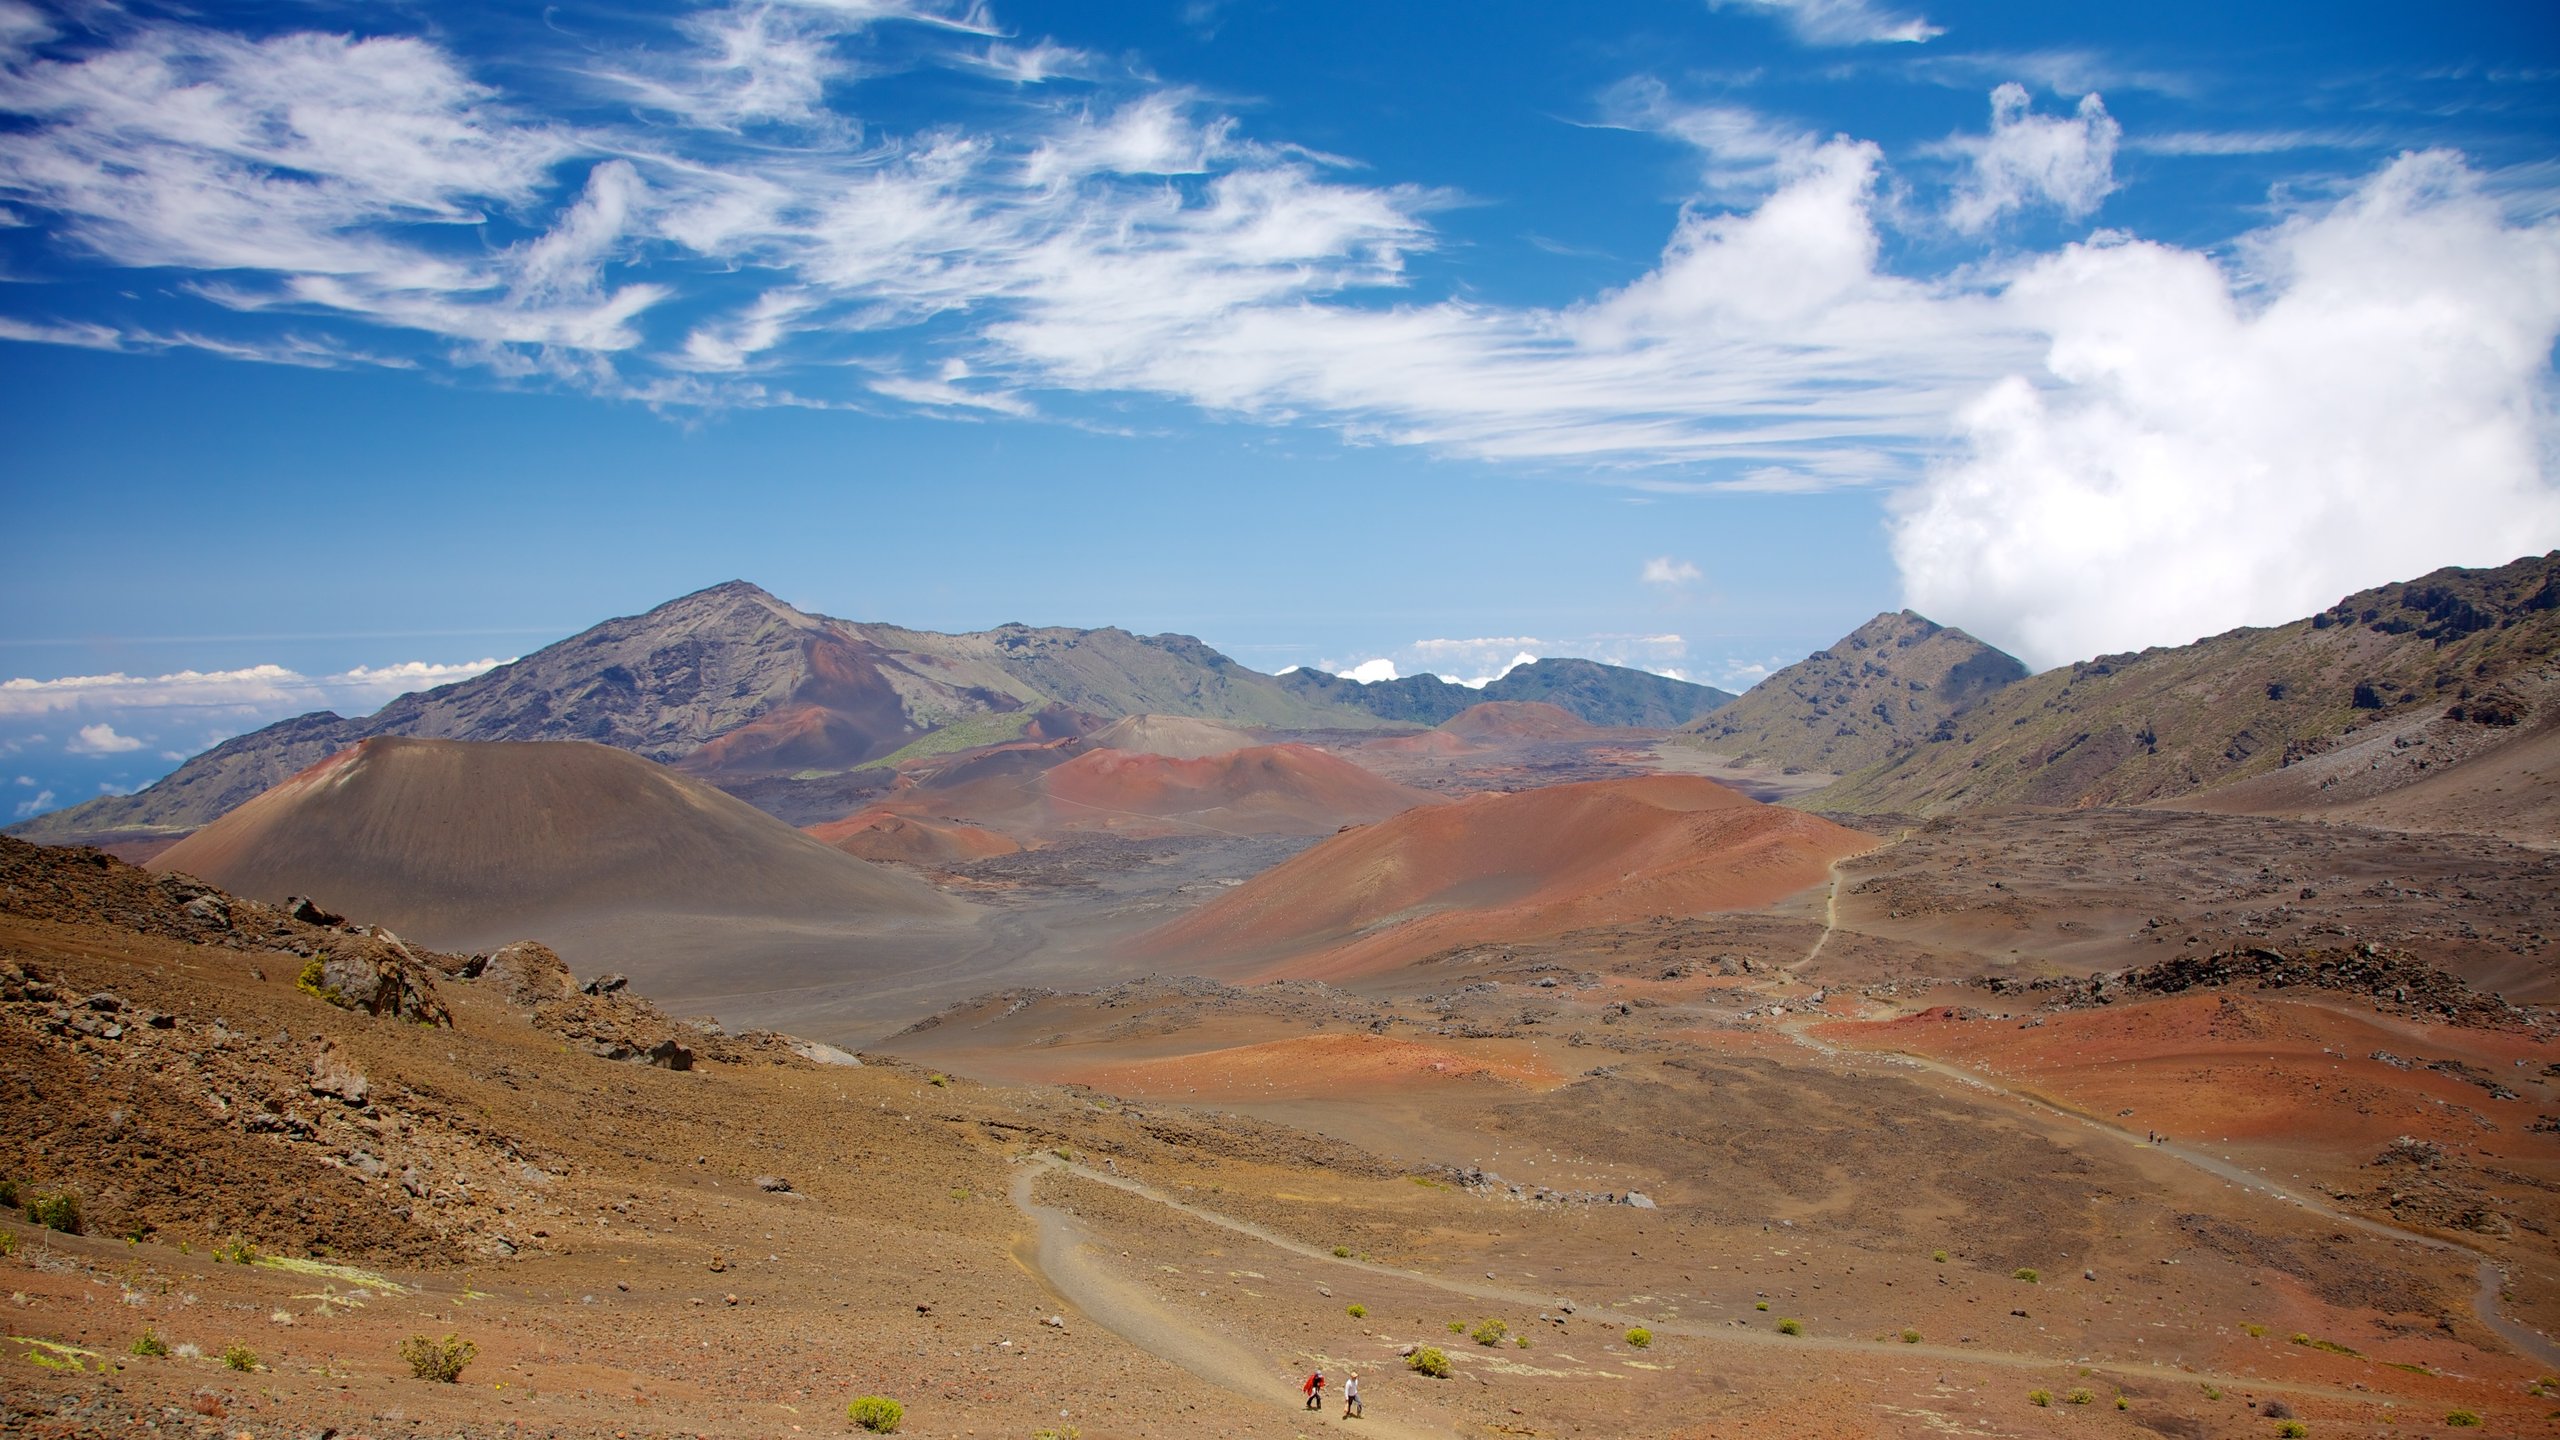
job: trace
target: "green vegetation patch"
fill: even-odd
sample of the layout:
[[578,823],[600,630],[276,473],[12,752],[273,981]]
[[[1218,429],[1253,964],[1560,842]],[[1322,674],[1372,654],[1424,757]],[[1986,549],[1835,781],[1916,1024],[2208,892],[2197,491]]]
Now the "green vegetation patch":
[[894,1433],[903,1422],[903,1405],[896,1400],[881,1396],[871,1395],[857,1398],[848,1405],[847,1419],[868,1432],[883,1434]]
[[1034,713],[1028,709],[1009,713],[974,716],[952,721],[924,734],[888,756],[866,762],[854,769],[888,768],[908,760],[956,752],[1021,738]]

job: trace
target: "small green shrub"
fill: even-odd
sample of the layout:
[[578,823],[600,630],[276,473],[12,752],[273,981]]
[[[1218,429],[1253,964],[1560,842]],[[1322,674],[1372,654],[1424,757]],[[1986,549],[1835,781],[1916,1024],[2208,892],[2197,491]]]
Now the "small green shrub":
[[1352,1318],[1358,1319],[1365,1318],[1368,1312],[1364,1304],[1352,1303],[1346,1307],[1346,1313]]
[[1452,1320],[1446,1323],[1446,1328],[1449,1333],[1456,1334],[1464,1333],[1466,1327],[1463,1321]]
[[23,1210],[29,1221],[48,1229],[69,1234],[81,1234],[82,1220],[78,1197],[67,1190],[34,1197],[26,1202]]
[[129,1345],[129,1353],[138,1357],[167,1357],[170,1353],[170,1345],[152,1329],[147,1329]]
[[1766,1301],[1755,1302],[1755,1311],[1762,1312],[1768,1311],[1770,1307]]
[[903,1420],[903,1406],[899,1401],[885,1397],[873,1395],[858,1397],[848,1405],[847,1416],[851,1422],[872,1433],[886,1434],[896,1432]]
[[260,1363],[256,1354],[246,1346],[235,1343],[227,1347],[222,1354],[223,1363],[231,1370],[244,1373],[255,1372]]
[[2121,1393],[2114,1398],[2114,1407],[2119,1411],[2129,1411],[2131,1407],[2130,1399]]
[[1451,1372],[1450,1362],[1446,1354],[1438,1347],[1424,1346],[1416,1349],[1406,1360],[1407,1367],[1413,1371],[1434,1378],[1448,1378]]
[[2073,1389],[2064,1396],[2066,1403],[2074,1405],[2087,1405],[2093,1403],[2095,1398],[2094,1393],[2088,1388],[2082,1387]]
[[235,1233],[226,1241],[217,1243],[212,1250],[212,1258],[218,1263],[249,1265],[256,1263],[259,1253],[253,1243]]
[[399,1353],[416,1378],[448,1384],[456,1382],[463,1369],[475,1358],[478,1352],[476,1344],[450,1333],[440,1338],[414,1334],[401,1343]]
[[2216,1402],[2222,1398],[2222,1393],[2217,1387],[2210,1384],[2205,1384],[2201,1387],[2206,1399]]
[[2042,1389],[2030,1390],[2027,1396],[2028,1402],[2032,1405],[2040,1407],[2050,1407],[2053,1398],[2049,1392]]
[[1347,1259],[1352,1257],[1354,1252],[1351,1246],[1338,1244],[1331,1248],[1332,1255],[1337,1258]]
[[2360,1357],[2360,1352],[2341,1343],[2312,1337],[2305,1333],[2297,1332],[2291,1338],[2291,1343],[2296,1345],[2350,1357]]
[[2477,1413],[2464,1409],[2457,1409],[2447,1413],[2444,1423],[2450,1427],[2459,1428],[2474,1428],[2483,1425],[2482,1419]]
[[1940,1249],[1931,1253],[1933,1262],[1941,1264],[1947,1263],[1949,1256],[1947,1250]]
[[927,1083],[938,1088],[946,1088],[951,1084],[950,1079],[947,1075],[940,1072],[935,1072],[928,1075]]
[[1077,1427],[1069,1425],[1055,1428],[1044,1428],[1033,1432],[1031,1440],[1081,1440],[1082,1431]]
[[15,1233],[10,1231],[0,1231],[0,1258],[6,1258],[14,1255],[17,1249],[17,1239]]
[[313,956],[302,969],[296,981],[296,989],[334,1006],[345,1007],[346,1001],[337,989],[325,983],[325,956]]
[[1488,1319],[1478,1323],[1470,1333],[1470,1338],[1480,1345],[1490,1347],[1496,1346],[1508,1336],[1509,1328],[1506,1322],[1498,1319]]
[[0,1207],[13,1207],[19,1203],[20,1194],[18,1182],[12,1179],[0,1180]]
[[2287,1420],[2280,1425],[2276,1434],[2284,1440],[2304,1440],[2309,1434],[2308,1426],[2299,1421]]
[[1532,1347],[1532,1340],[1526,1335],[1514,1336],[1514,1348],[1527,1349]]
[[1922,1338],[1921,1333],[1915,1329],[1906,1328],[1900,1332],[1900,1338],[1903,1343],[1910,1344],[1918,1344]]
[[2267,1328],[2264,1324],[2252,1323],[2244,1323],[2241,1327],[2245,1333],[2252,1338],[2262,1338],[2267,1332]]
[[2013,1272],[2013,1278],[2026,1283],[2038,1283],[2040,1279],[2040,1271],[2030,1267],[2021,1267]]
[[1791,1336],[1800,1336],[1803,1332],[1802,1324],[1797,1320],[1790,1318],[1783,1318],[1777,1322],[1776,1328],[1778,1333]]
[[1652,1332],[1646,1327],[1632,1327],[1625,1332],[1624,1339],[1628,1346],[1639,1349],[1648,1348],[1653,1340]]

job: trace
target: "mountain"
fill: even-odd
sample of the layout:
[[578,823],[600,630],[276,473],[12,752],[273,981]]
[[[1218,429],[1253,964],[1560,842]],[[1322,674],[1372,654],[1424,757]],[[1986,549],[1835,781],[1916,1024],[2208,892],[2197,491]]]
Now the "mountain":
[[1560,706],[1544,702],[1495,700],[1479,703],[1451,718],[1438,727],[1448,734],[1475,741],[1536,740],[1577,740],[1595,738],[1601,731]]
[[1262,743],[1256,736],[1236,726],[1179,716],[1130,715],[1083,737],[1090,746],[1187,759],[1200,759],[1230,753]]
[[2350,595],[2317,615],[2276,627],[2238,629],[2191,644],[2100,657],[2016,681],[1985,696],[1919,744],[1841,780],[1805,802],[1825,811],[1930,813],[1995,804],[2082,806],[2176,801],[2353,747],[2391,729],[2436,723],[2469,736],[2475,756],[2539,731],[2560,657],[2560,551],[2492,569],[2447,569]]
[[1138,949],[1184,971],[1333,979],[1372,973],[1454,946],[1548,936],[1587,926],[1762,905],[1822,881],[1832,860],[1874,848],[1875,839],[1799,811],[1761,804],[1701,776],[1660,774],[1472,796],[1451,804],[1418,809],[1328,839],[1136,942]]
[[[481,741],[590,740],[679,767],[788,815],[794,808],[783,780],[833,777],[915,747],[955,749],[1027,734],[1054,739],[1111,716],[1151,713],[1251,724],[1308,728],[1377,725],[1370,713],[1310,699],[1186,636],[1019,626],[956,635],[836,620],[799,611],[746,582],[728,582],[596,627],[475,678],[396,699],[371,717],[352,719],[325,712],[293,718],[223,743],[134,796],[108,797],[26,821],[9,833],[56,843],[79,838],[186,833],[325,757],[377,735]],[[843,815],[846,803],[820,803],[821,815]]]
[[[1038,843],[1080,831],[1144,837],[1187,834],[1320,836],[1420,806],[1441,804],[1442,796],[1395,783],[1322,749],[1303,744],[1258,745],[1192,757],[1062,742],[1048,747],[1011,747],[969,755],[843,820],[811,828],[811,833],[852,853],[894,858],[947,859],[952,845],[984,843],[955,831],[991,832],[1017,844]],[[919,834],[886,824],[898,817],[922,821],[935,830]]]
[[970,908],[913,879],[854,859],[707,785],[622,750],[585,742],[473,743],[377,736],[318,763],[197,831],[153,859],[151,869],[190,874],[236,893],[276,904],[295,894],[383,923],[412,941],[463,952],[534,936],[580,963],[701,982],[705,960],[679,931],[728,930],[713,966],[755,949],[762,928],[829,929],[851,936],[877,928],[965,925]]
[[1316,670],[1297,669],[1278,677],[1283,686],[1310,700],[1355,709],[1389,721],[1436,727],[1483,701],[1545,702],[1558,706],[1590,724],[1608,727],[1674,729],[1733,700],[1731,692],[1633,669],[1580,659],[1544,659],[1520,665],[1478,690],[1426,674],[1366,683]]
[[1750,764],[1837,773],[1862,769],[1920,745],[1984,698],[2028,674],[2021,662],[1957,629],[1943,627],[1908,610],[1879,615],[1824,651],[1770,675],[1738,699],[1682,727],[1698,738],[1691,743]]

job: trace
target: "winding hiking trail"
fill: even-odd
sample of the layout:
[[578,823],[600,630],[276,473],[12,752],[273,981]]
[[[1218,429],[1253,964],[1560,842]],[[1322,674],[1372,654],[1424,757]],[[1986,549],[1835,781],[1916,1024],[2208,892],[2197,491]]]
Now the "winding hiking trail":
[[[1275,1364],[1272,1353],[1248,1348],[1177,1313],[1096,1255],[1100,1245],[1075,1216],[1033,1200],[1032,1192],[1042,1175],[1056,1169],[1121,1188],[1206,1219],[1216,1219],[1140,1186],[1044,1156],[1045,1163],[1026,1165],[1009,1188],[1013,1203],[1033,1223],[1033,1231],[1016,1250],[1016,1257],[1080,1313],[1134,1346],[1225,1389],[1299,1416],[1304,1424],[1344,1425],[1338,1396],[1329,1396],[1325,1411],[1309,1412],[1295,1396],[1299,1376]],[[1356,1422],[1360,1433],[1402,1440],[1446,1440],[1460,1432],[1447,1426],[1418,1427],[1378,1413]],[[1242,1227],[1246,1233],[1287,1244],[1252,1227]]]
[[[1345,1258],[1258,1225],[1177,1199],[1139,1181],[1042,1154],[1033,1157],[1011,1186],[1012,1201],[1033,1224],[1033,1234],[1016,1250],[1017,1258],[1085,1315],[1131,1344],[1233,1391],[1297,1408],[1287,1400],[1295,1379],[1261,1355],[1178,1314],[1089,1253],[1097,1244],[1076,1218],[1031,1198],[1041,1176],[1054,1172],[1113,1188],[1196,1220],[1319,1264],[1393,1279],[1475,1299],[1545,1310],[1562,1303],[1554,1295],[1400,1268],[1357,1258]],[[2065,1354],[2037,1355],[1975,1347],[1776,1333],[1727,1323],[1711,1325],[1576,1302],[1574,1314],[1616,1327],[1642,1325],[1661,1335],[1678,1335],[1716,1343],[1900,1359],[1925,1357],[1949,1363],[2047,1371],[2060,1367],[2359,1402],[2368,1398],[2343,1388],[2133,1361],[2089,1361]],[[1391,1429],[1383,1417],[1360,1422],[1365,1432],[1383,1435],[1450,1436],[1451,1429]]]
[[1782,1020],[1778,1028],[1797,1044],[1830,1058],[1861,1057],[1917,1069],[1991,1093],[2023,1107],[2044,1110],[2125,1145],[2165,1156],[2236,1186],[2300,1208],[2332,1222],[2383,1239],[2478,1257],[2478,1288],[2474,1297],[2475,1318],[2522,1353],[2547,1366],[2560,1367],[2560,1343],[2504,1313],[2497,1304],[2506,1279],[2503,1264],[2479,1247],[2442,1236],[2405,1228],[2348,1211],[2222,1158],[2185,1145],[2149,1141],[2104,1120],[2035,1092],[2009,1087],[1965,1067],[1899,1050],[1867,1050],[1833,1045],[1806,1033],[1809,1026],[1827,1017],[1813,1016]]

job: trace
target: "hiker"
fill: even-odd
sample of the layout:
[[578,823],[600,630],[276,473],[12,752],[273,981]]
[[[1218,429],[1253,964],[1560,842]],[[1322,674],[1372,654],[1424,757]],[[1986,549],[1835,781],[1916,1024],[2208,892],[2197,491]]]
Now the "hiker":
[[1305,1397],[1305,1408],[1309,1410],[1321,1410],[1324,1403],[1325,1378],[1320,1368],[1310,1373],[1303,1386]]
[[1345,1407],[1344,1418],[1362,1418],[1362,1405],[1359,1386],[1359,1379],[1356,1374],[1347,1376],[1343,1393]]

